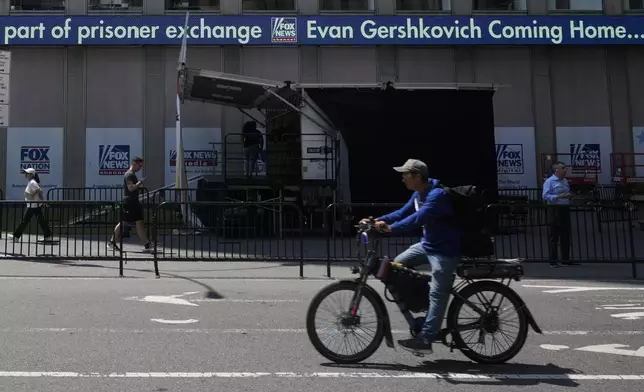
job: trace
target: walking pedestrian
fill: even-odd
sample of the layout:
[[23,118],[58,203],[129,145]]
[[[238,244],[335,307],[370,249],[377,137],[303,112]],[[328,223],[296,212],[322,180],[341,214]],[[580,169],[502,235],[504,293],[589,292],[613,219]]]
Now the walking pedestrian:
[[38,223],[43,232],[44,236],[43,241],[52,241],[52,233],[47,220],[42,211],[42,206],[45,199],[43,191],[39,184],[40,184],[40,179],[35,169],[31,168],[27,168],[23,170],[24,175],[27,180],[27,184],[24,193],[25,194],[26,208],[21,222],[12,235],[8,235],[13,238],[14,242],[18,241],[22,235],[25,229],[34,215],[37,219]]
[[[134,222],[138,236],[142,242],[146,251],[152,250],[152,245],[145,232],[143,208],[139,200],[140,187],[143,187],[144,179],[138,180],[136,173],[142,169],[144,164],[143,158],[139,157],[134,157],[129,168],[124,175],[124,197],[121,204],[123,211],[124,221],[130,223]],[[119,222],[114,229],[113,234],[107,245],[113,249],[121,251],[117,244],[120,242],[121,226],[124,222]]]

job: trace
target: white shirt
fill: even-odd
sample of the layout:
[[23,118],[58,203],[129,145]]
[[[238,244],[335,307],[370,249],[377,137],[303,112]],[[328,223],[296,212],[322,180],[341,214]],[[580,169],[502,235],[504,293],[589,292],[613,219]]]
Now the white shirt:
[[[37,190],[41,189],[36,181],[33,179],[28,182],[28,183],[25,189],[25,201],[31,201],[35,200],[44,201],[42,197],[39,194],[35,193]],[[33,208],[40,207],[42,203],[35,203],[27,203],[27,208]]]

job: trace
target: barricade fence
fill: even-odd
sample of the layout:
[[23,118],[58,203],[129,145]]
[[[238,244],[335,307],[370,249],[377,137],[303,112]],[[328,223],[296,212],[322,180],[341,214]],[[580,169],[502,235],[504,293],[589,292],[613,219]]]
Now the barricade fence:
[[[328,276],[333,263],[360,260],[364,255],[363,248],[356,243],[354,226],[362,218],[380,216],[400,208],[403,204],[332,204],[325,208],[322,235],[304,230],[302,208],[297,204],[277,201],[255,202],[209,201],[181,201],[181,192],[191,192],[191,200],[195,190],[165,190],[163,197],[149,196],[145,218],[148,228],[147,236],[156,243],[154,252],[144,252],[139,238],[120,239],[121,253],[107,246],[117,223],[124,219],[120,201],[72,200],[47,200],[41,208],[46,225],[52,230],[55,241],[40,242],[45,233],[35,214],[24,227],[24,234],[17,240],[10,237],[20,225],[27,210],[25,201],[0,201],[0,254],[13,258],[52,258],[76,260],[89,259],[119,260],[121,265],[131,259],[154,261],[158,276],[157,261],[192,260],[233,261],[299,261],[301,275],[304,261],[326,261]],[[586,263],[608,262],[613,263],[636,263],[644,261],[644,232],[633,228],[635,222],[629,209],[625,205],[592,203],[568,206],[569,243],[566,247],[571,261]],[[488,209],[494,224],[495,258],[520,258],[530,262],[552,262],[550,236],[554,217],[559,207],[535,203],[526,205],[508,204],[492,204]],[[420,239],[421,230],[401,235],[386,235],[381,242],[380,254],[393,258]],[[517,219],[516,208],[524,209],[524,218]]]
[[[634,223],[630,211],[621,204],[596,204],[561,206],[556,206],[541,204],[532,204],[519,207],[515,204],[497,204],[488,206],[489,218],[494,231],[494,257],[501,259],[523,258],[526,262],[536,262],[547,263],[561,260],[566,252],[561,252],[562,245],[568,249],[568,260],[572,262],[589,263],[632,263],[634,277],[636,273],[636,263],[644,262],[644,232],[633,230]],[[325,214],[325,223],[330,230],[327,234],[327,273],[330,277],[330,268],[333,263],[345,261],[358,261],[364,257],[364,247],[356,243],[354,225],[362,218],[371,216],[375,218],[386,213],[400,208],[401,204],[332,204],[327,207]],[[379,254],[393,259],[410,245],[419,241],[421,234],[420,230],[399,235],[385,234],[381,240]],[[565,211],[567,226],[560,228],[560,222],[556,228],[568,230],[568,245],[560,238],[557,244],[551,243],[550,234],[554,227],[556,213],[561,216],[560,211]],[[517,208],[522,208],[525,212],[524,219],[515,219],[514,213]],[[557,249],[557,260],[551,256],[553,248]],[[603,219],[603,216],[610,216],[611,220]]]
[[114,231],[116,226],[121,219],[121,211],[117,203],[108,201],[64,201],[52,200],[41,203],[1,200],[0,205],[0,253],[7,257],[16,258],[47,258],[73,260],[119,260],[119,273],[123,276],[123,255],[106,246]]
[[162,202],[156,209],[152,225],[152,237],[155,244],[154,260],[209,260],[232,261],[300,261],[300,275],[303,276],[304,245],[302,213],[298,205],[293,203],[273,202]]

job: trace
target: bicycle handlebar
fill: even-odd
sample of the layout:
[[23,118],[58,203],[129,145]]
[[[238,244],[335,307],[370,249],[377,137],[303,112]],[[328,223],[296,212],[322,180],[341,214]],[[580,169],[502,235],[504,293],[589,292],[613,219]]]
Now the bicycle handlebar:
[[354,227],[358,229],[358,236],[362,233],[372,234],[381,234],[386,232],[382,229],[379,229],[376,225],[376,224],[375,220],[371,217],[366,221],[361,221],[358,225],[354,225]]

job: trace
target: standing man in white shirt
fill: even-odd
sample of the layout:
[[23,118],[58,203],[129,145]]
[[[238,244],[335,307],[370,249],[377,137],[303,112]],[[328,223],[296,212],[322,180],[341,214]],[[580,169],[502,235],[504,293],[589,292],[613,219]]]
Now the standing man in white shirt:
[[27,225],[28,225],[32,217],[36,216],[38,222],[43,232],[44,236],[43,241],[52,241],[52,234],[47,221],[42,211],[42,205],[45,199],[43,191],[39,185],[40,180],[35,169],[31,168],[26,168],[23,172],[28,182],[25,191],[25,199],[27,207],[25,211],[21,222],[12,235],[14,242],[18,241]]
[[566,172],[566,165],[560,161],[552,165],[553,175],[544,181],[542,197],[546,204],[559,206],[547,209],[549,224],[549,258],[551,267],[559,267],[558,245],[561,244],[561,260],[563,265],[579,265],[569,261],[571,225],[570,208],[569,210],[570,201],[573,196],[568,180],[565,178]]

